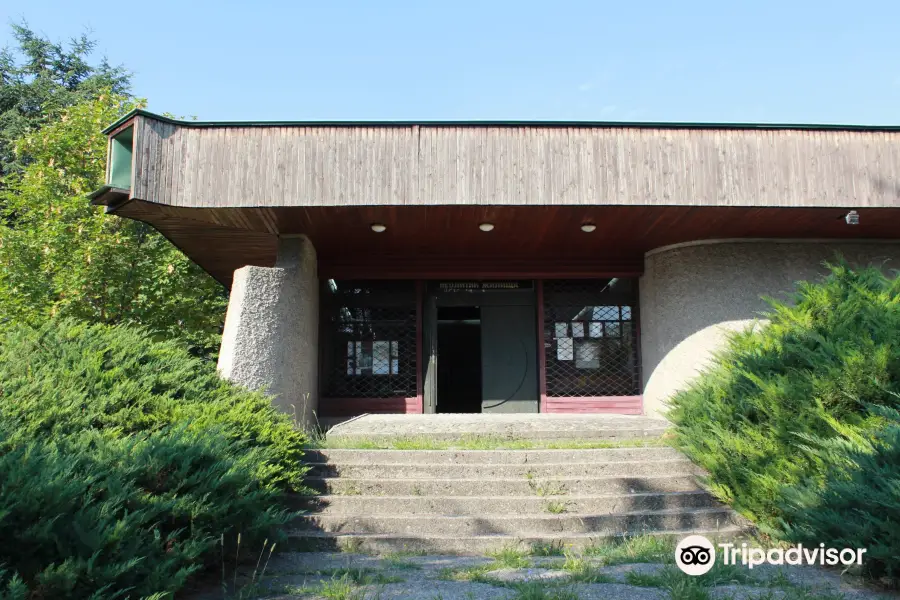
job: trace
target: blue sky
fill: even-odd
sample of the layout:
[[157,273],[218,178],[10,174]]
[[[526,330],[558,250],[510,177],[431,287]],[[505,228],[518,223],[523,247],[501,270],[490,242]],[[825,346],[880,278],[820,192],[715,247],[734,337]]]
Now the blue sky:
[[[98,51],[134,71],[134,93],[149,100],[149,109],[212,120],[360,120],[493,119],[900,124],[900,1],[758,0],[589,2],[472,1],[258,1],[104,2],[85,0],[33,0],[6,4],[0,11],[6,22],[25,20],[35,29],[57,40],[88,30],[98,42]],[[6,28],[0,41],[5,45],[11,40]]]

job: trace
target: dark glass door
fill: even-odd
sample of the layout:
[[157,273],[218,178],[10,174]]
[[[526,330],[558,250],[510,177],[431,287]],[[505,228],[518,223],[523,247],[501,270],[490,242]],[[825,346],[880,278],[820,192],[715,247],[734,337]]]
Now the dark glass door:
[[537,346],[535,305],[532,303],[508,306],[500,305],[482,307],[482,412],[531,413],[538,412],[539,402],[537,363]]

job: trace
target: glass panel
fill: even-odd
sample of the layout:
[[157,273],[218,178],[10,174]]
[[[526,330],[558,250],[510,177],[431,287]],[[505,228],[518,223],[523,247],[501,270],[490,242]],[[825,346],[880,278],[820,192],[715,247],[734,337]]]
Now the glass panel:
[[368,281],[322,280],[320,293],[322,326],[321,351],[320,361],[323,367],[321,396],[327,398],[380,398],[400,396],[413,397],[417,392],[417,329],[416,286],[414,281]]
[[[553,335],[556,343],[544,344],[546,394],[551,397],[628,396],[640,394],[641,379],[637,353],[636,326],[632,324],[637,300],[633,279],[602,280],[548,280],[543,282],[544,314],[548,338]],[[564,321],[569,322],[571,328],[565,326]]]
[[599,349],[598,342],[587,340],[575,340],[575,367],[579,369],[598,369],[600,364],[599,357]]
[[389,374],[390,368],[390,342],[380,341],[373,342],[373,350],[372,371],[374,375],[384,375]]
[[391,342],[391,374],[395,375],[399,373],[399,342]]

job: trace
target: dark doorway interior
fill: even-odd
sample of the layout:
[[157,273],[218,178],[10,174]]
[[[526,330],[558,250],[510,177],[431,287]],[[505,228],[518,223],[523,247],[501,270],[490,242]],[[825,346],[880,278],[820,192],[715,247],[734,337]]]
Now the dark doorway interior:
[[438,307],[437,312],[438,371],[437,376],[437,413],[480,413],[482,404],[481,322],[480,315],[480,308],[476,306],[464,306],[462,307]]

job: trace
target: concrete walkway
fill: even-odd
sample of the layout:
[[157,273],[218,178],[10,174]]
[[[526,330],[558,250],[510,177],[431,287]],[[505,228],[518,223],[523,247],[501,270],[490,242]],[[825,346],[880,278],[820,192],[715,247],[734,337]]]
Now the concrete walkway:
[[[704,598],[710,600],[838,600],[896,598],[858,587],[838,572],[809,567],[758,567],[752,570],[742,567],[719,571],[720,567],[713,569],[713,578],[699,579],[682,574],[669,561],[605,563],[602,559],[578,559],[559,557],[532,557],[511,565],[495,558],[443,556],[402,556],[382,557],[353,554],[313,553],[288,554],[276,557],[262,584],[251,597],[275,600],[389,600],[396,599],[419,600],[532,600],[583,600],[604,599],[637,600],[679,600],[683,598]],[[195,600],[213,600],[213,594]]]
[[605,414],[438,414],[422,415],[400,414],[367,414],[336,425],[326,434],[330,438],[426,437],[438,440],[466,437],[485,437],[552,440],[559,439],[601,440],[631,439],[660,436],[668,429],[669,423],[664,420],[640,416]]

